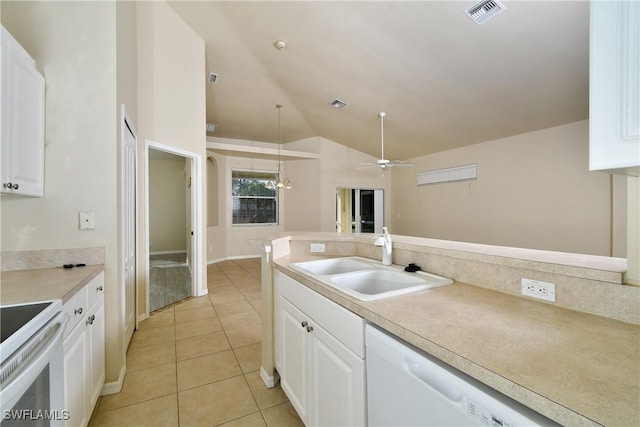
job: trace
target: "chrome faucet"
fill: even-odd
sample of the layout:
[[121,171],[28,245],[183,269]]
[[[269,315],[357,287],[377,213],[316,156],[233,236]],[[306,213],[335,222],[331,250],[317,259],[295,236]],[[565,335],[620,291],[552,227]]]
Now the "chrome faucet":
[[388,232],[388,228],[383,226],[383,235],[378,237],[374,242],[374,246],[380,246],[383,248],[382,253],[382,261],[383,265],[392,265],[392,243],[391,238]]

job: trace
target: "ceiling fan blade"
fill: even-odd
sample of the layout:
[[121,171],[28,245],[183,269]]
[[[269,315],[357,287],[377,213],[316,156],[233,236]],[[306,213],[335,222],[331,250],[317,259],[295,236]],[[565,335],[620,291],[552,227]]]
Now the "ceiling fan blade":
[[357,168],[358,170],[363,169],[367,169],[377,167],[379,166],[375,163],[360,163],[360,166]]

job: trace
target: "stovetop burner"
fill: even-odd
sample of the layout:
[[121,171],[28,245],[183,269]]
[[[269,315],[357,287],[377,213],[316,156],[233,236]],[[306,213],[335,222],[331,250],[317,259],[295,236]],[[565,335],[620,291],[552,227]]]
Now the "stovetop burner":
[[27,324],[30,320],[34,318],[51,304],[51,302],[42,302],[33,304],[8,306],[0,307],[0,344],[6,340],[23,326]]

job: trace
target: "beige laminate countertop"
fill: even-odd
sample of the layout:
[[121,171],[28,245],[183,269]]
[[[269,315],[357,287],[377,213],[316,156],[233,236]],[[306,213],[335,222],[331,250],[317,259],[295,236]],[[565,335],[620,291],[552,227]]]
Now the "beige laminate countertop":
[[64,303],[79,290],[103,270],[105,266],[101,265],[88,265],[84,267],[75,267],[70,269],[58,268],[49,268],[24,270],[6,271],[0,272],[0,304],[5,305],[59,299]]
[[458,282],[447,286],[377,301],[360,301],[331,287],[289,268],[287,264],[318,258],[308,256],[286,257],[273,260],[276,268],[337,303],[419,348],[563,425],[640,426],[640,326],[569,310]]

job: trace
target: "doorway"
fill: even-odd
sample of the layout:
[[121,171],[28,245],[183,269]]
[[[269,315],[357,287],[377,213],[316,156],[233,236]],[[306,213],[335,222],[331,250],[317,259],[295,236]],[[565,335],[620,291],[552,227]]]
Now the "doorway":
[[381,233],[384,221],[384,190],[380,189],[352,188],[337,188],[336,193],[336,231],[347,233]]
[[146,165],[147,225],[147,311],[152,312],[191,296],[199,294],[198,284],[201,259],[198,242],[200,234],[198,224],[201,187],[198,183],[199,156],[178,149],[147,141]]

